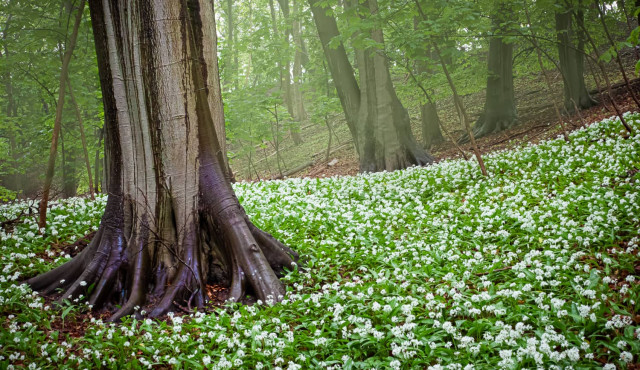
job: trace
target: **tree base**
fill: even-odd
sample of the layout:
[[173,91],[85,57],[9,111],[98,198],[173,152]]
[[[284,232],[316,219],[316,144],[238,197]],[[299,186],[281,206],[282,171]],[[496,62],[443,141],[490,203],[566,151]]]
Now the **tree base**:
[[[480,117],[474,126],[472,132],[475,139],[479,138],[504,131],[514,126],[518,123],[517,117],[498,118],[489,120],[485,119],[485,115],[483,113]],[[463,136],[458,139],[458,143],[462,144],[467,143],[471,140],[469,136],[466,132]]]
[[[46,295],[51,295],[63,291],[58,301],[87,298],[89,304],[97,309],[112,306],[121,306],[108,320],[116,321],[144,306],[150,312],[148,317],[160,317],[173,310],[189,310],[206,307],[207,301],[206,284],[218,284],[228,287],[228,295],[224,298],[236,302],[246,302],[246,294],[251,291],[257,300],[277,302],[283,298],[285,290],[278,278],[283,276],[286,268],[292,268],[298,259],[297,253],[251,223],[246,216],[236,226],[225,233],[228,243],[222,248],[215,248],[209,238],[201,236],[195,223],[186,231],[180,246],[171,246],[150,236],[148,225],[141,225],[133,237],[127,238],[117,221],[103,221],[92,241],[81,253],[66,263],[50,271],[27,280],[32,289]],[[170,250],[175,263],[171,265],[162,262],[163,249]]]

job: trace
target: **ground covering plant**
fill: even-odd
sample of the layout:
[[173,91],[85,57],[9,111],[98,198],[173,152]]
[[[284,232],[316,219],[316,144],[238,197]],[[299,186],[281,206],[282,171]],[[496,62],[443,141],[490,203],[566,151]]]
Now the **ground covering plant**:
[[[118,325],[91,319],[84,336],[74,337],[53,328],[53,322],[74,322],[88,307],[72,302],[55,308],[19,281],[66,261],[69,257],[55,247],[76,240],[97,227],[107,197],[92,200],[76,198],[54,202],[46,229],[40,234],[34,217],[24,217],[21,222],[0,232],[0,316],[0,367],[151,367],[158,363],[178,367],[299,369],[304,368],[414,368],[445,369],[551,367],[623,369],[637,363],[640,352],[640,269],[638,255],[640,212],[640,114],[627,114],[627,121],[635,127],[634,135],[626,135],[618,119],[607,119],[571,133],[569,143],[561,138],[485,156],[490,177],[482,177],[476,161],[447,160],[428,167],[347,177],[242,183],[233,185],[240,200],[255,224],[300,252],[303,265],[286,275],[287,297],[281,304],[229,305],[209,313],[171,314],[165,321],[128,318]],[[0,221],[14,219],[34,203],[20,202],[0,206]]]

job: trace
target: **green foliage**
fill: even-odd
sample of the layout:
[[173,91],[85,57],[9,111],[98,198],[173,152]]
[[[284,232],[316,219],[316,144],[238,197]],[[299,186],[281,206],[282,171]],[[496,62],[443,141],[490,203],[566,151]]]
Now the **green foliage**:
[[6,203],[15,200],[17,193],[18,192],[12,191],[1,186],[0,187],[0,203]]
[[[48,155],[58,93],[62,52],[70,30],[69,23],[69,7],[59,1],[30,1],[13,0],[0,3],[0,51],[1,55],[0,78],[2,85],[0,92],[0,151],[3,159],[0,163],[0,173],[2,185],[15,191],[24,190],[25,195],[33,196],[38,191]],[[70,66],[70,79],[74,94],[82,113],[91,159],[95,152],[100,150],[95,134],[102,125],[102,105],[91,25],[89,21],[89,11],[86,9],[79,33],[78,40]],[[62,165],[61,157],[63,143],[68,175],[86,180],[86,172],[83,165],[80,140],[75,112],[67,93],[62,125],[62,141],[59,147],[58,167]],[[56,173],[60,177],[62,169],[58,168]]]

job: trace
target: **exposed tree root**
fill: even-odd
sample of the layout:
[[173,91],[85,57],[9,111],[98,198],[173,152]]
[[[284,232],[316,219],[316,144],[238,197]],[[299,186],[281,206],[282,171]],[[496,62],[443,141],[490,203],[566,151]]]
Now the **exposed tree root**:
[[[221,256],[211,244],[213,240],[220,240],[219,236],[209,239],[201,237],[199,224],[194,223],[182,233],[180,245],[167,246],[165,242],[152,238],[151,228],[144,217],[138,222],[130,238],[125,238],[124,225],[121,217],[105,218],[91,243],[77,256],[61,266],[26,281],[33,289],[47,295],[62,290],[59,301],[87,298],[90,305],[101,307],[115,304],[122,306],[110,317],[110,321],[117,321],[141,308],[150,309],[149,317],[158,317],[178,308],[190,310],[203,307],[207,304],[206,284],[229,284],[228,300],[243,302],[248,291],[252,291],[259,300],[278,302],[284,294],[284,288],[277,278],[282,277],[286,268],[291,268],[299,255],[256,226],[254,226],[245,215],[231,231],[226,232],[222,258],[200,258],[207,253],[212,257]],[[209,276],[210,267],[202,264],[214,263],[226,270],[226,277],[219,281],[215,281],[216,276]],[[180,253],[174,255],[175,266],[164,265],[161,258],[164,247]],[[110,200],[105,214],[113,214],[113,205],[118,202]],[[216,230],[210,226],[206,232]]]

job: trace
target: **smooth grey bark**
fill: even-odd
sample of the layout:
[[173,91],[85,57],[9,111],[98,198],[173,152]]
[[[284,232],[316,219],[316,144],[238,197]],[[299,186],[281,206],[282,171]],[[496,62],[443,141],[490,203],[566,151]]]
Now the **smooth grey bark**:
[[[596,104],[587,91],[584,78],[584,39],[580,32],[575,32],[572,25],[573,18],[570,11],[564,11],[555,13],[556,32],[558,43],[559,65],[563,76],[564,90],[564,103],[565,109],[569,112],[573,112],[576,106],[580,109],[586,109]],[[577,17],[584,17],[583,12],[579,10],[576,14]]]
[[[420,147],[413,136],[408,113],[398,98],[392,83],[387,59],[385,55],[372,47],[355,51],[359,73],[359,84],[355,79],[351,65],[348,59],[343,44],[334,49],[328,45],[339,33],[335,19],[319,6],[317,0],[309,0],[324,52],[353,137],[358,151],[361,172],[369,172],[400,169],[415,165],[429,165],[433,160],[426,150]],[[373,28],[367,36],[380,45],[384,44],[382,30]],[[368,0],[362,4],[372,15],[378,11],[377,0]]]
[[488,61],[488,73],[485,104],[484,109],[475,125],[474,136],[479,137],[502,131],[516,124],[518,119],[515,101],[513,78],[513,44],[507,42],[499,35],[506,32],[504,24],[512,10],[506,1],[501,1],[496,7],[492,20],[493,35],[490,39]]
[[176,2],[132,0],[119,2],[104,0],[90,3],[105,115],[105,163],[109,196],[103,218],[94,239],[77,257],[57,268],[27,281],[33,289],[48,294],[63,290],[62,299],[72,299],[84,295],[95,308],[121,306],[110,318],[115,320],[135,312],[136,306],[143,307],[154,318],[172,310],[202,307],[207,303],[206,286],[215,283],[229,286],[228,299],[242,301],[250,290],[261,300],[280,301],[285,291],[277,276],[298,257],[293,251],[253,225],[232,190],[223,144],[225,139],[212,2],[205,0],[191,0]]

